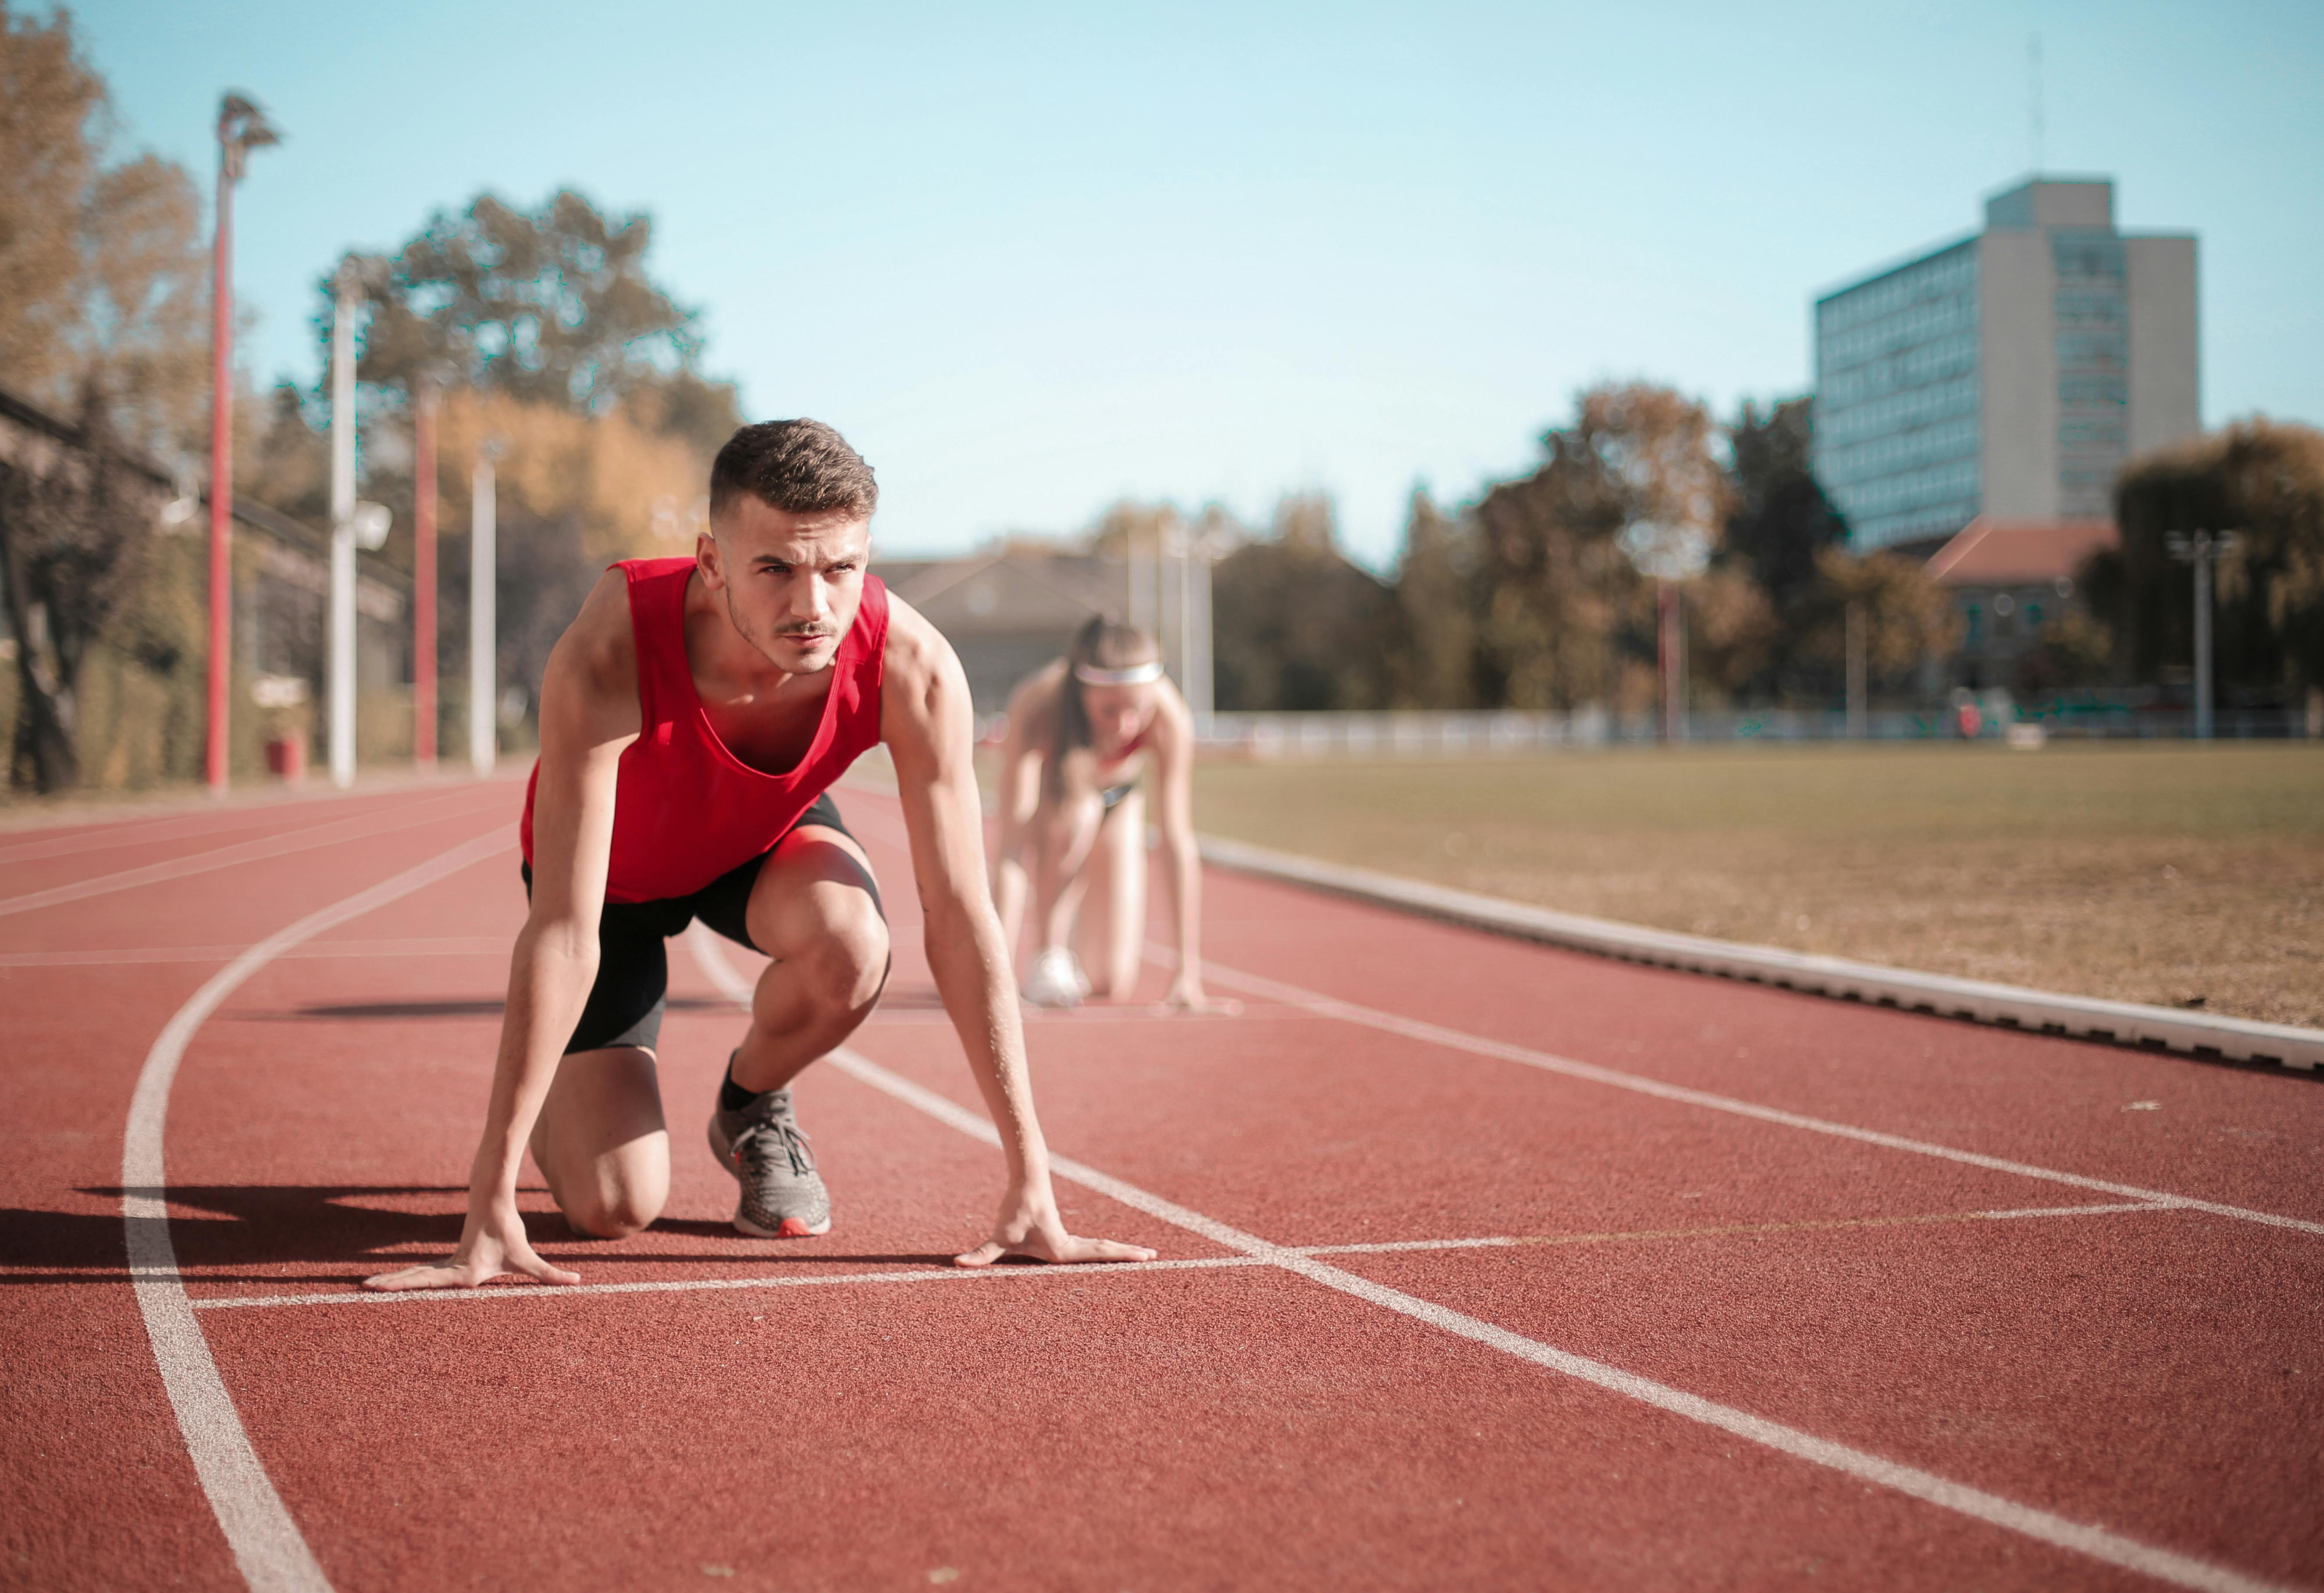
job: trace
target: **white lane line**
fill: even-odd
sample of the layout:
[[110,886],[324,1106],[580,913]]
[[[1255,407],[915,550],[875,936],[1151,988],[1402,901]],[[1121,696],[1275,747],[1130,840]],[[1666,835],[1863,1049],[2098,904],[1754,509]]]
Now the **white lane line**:
[[[2048,1544],[2201,1593],[2273,1593],[2276,1585],[2009,1499],[1744,1412],[1529,1338],[1372,1281],[1222,1223],[1069,1158],[1052,1156],[1056,1174],[1235,1252],[1253,1256],[1308,1280],[1554,1372],[1821,1467]],[[858,1080],[997,1149],[1000,1137],[988,1119],[843,1047],[829,1056],[829,1063]],[[697,962],[722,990],[747,1010],[752,990],[709,935],[696,925],[687,939]]]
[[505,825],[492,833],[463,844],[397,876],[301,918],[244,951],[202,985],[161,1031],[143,1064],[129,1112],[123,1156],[124,1214],[127,1256],[138,1303],[168,1395],[202,1486],[245,1580],[261,1593],[327,1593],[328,1584],[274,1488],[248,1439],[197,1321],[179,1273],[168,1214],[163,1154],[171,1086],[192,1036],[228,995],[272,959],[294,944],[512,847]]
[[[128,846],[160,844],[177,840],[198,839],[264,826],[272,819],[279,822],[281,815],[263,807],[229,815],[188,813],[124,824],[115,822],[112,829],[77,830],[69,834],[0,848],[0,863],[37,861]],[[172,825],[189,826],[174,834],[145,834],[139,833]],[[224,815],[224,822],[203,823]]]
[[648,1294],[863,1285],[884,1285],[1044,1277],[1067,1277],[1175,1269],[1240,1268],[1266,1265],[1263,1258],[1239,1254],[1142,1263],[1111,1263],[1067,1267],[1016,1265],[978,1268],[952,1266],[804,1275],[765,1275],[569,1285],[501,1284],[473,1289],[383,1292],[364,1290],[295,1294],[203,1298],[191,1302],[195,1311],[281,1307],[486,1303],[505,1300],[557,1300],[579,1296]]
[[[2324,1235],[2324,1223],[2057,1170],[1820,1119],[1669,1083],[1362,1006],[1204,960],[1205,979],[1325,1017],[1443,1047],[1504,1061],[1637,1093],[1795,1128],[2001,1173],[2121,1196],[2140,1203],[2193,1211],[2306,1233]],[[1148,959],[1167,962],[1167,948],[1148,947]]]
[[1527,1248],[1780,1235],[1808,1232],[2163,1211],[2177,1210],[2159,1203],[2140,1202],[2118,1203],[1862,1218],[1828,1219],[1643,1230],[1618,1230],[1442,1239],[1401,1240],[1286,1248],[1300,1255],[1370,1254],[1478,1248]]
[[[872,1284],[889,1284],[1032,1276],[1083,1276],[1156,1270],[1240,1267],[1269,1264],[1261,1257],[1237,1255],[1140,1263],[1102,1264],[1065,1268],[1015,1266],[977,1269],[951,1267],[808,1275],[752,1275],[559,1286],[505,1285],[480,1289],[385,1293],[355,1290],[316,1293],[195,1298],[190,1303],[196,1311],[287,1307],[448,1303]],[[1488,1248],[1520,1248],[1787,1232],[1799,1230],[2063,1217],[2172,1210],[2147,1202],[1655,1230],[1618,1231],[1532,1236],[1496,1236],[1284,1247],[1290,1253],[1304,1256],[1443,1251]]]
[[[1976,1153],[1766,1107],[1484,1037],[1349,1002],[1299,987],[1204,960],[1205,979],[1317,1015],[1435,1045],[1651,1096],[1895,1150],[2123,1197],[2136,1203],[2188,1210],[2307,1233],[2324,1235],[2324,1223],[2177,1194]],[[1175,969],[1176,953],[1169,948],[1148,944],[1147,960]],[[895,828],[895,821],[873,808],[878,826]]]
[[352,838],[342,833],[355,827],[362,839],[421,824],[476,816],[475,812],[414,816],[417,809],[452,800],[456,794],[429,798],[400,812],[401,816],[391,823],[372,824],[372,815],[356,815],[275,837],[239,843],[189,856],[0,900],[0,916],[12,915],[326,846]]
[[[512,942],[512,935],[494,937],[450,937],[362,942],[339,942],[303,945],[283,953],[288,960],[447,956],[490,956],[504,962]],[[245,948],[237,945],[0,953],[0,968],[102,966],[228,961]]]

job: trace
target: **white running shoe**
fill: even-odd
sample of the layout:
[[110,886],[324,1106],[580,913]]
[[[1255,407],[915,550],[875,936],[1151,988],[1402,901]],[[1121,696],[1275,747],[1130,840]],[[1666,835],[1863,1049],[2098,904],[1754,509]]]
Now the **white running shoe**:
[[1024,999],[1036,1005],[1055,1008],[1071,1008],[1078,1005],[1088,994],[1091,987],[1070,950],[1063,947],[1050,947],[1036,954],[1023,983]]

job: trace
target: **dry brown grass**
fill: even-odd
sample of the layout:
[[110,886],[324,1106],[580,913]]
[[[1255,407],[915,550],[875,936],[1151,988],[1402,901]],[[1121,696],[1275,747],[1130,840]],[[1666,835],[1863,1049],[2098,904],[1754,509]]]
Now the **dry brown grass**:
[[2015,754],[1992,746],[1634,750],[1504,760],[1217,763],[1198,771],[1197,823],[1205,831],[1541,905],[1664,928],[2024,985],[2296,1024],[2324,1025],[2324,746],[2097,744]]

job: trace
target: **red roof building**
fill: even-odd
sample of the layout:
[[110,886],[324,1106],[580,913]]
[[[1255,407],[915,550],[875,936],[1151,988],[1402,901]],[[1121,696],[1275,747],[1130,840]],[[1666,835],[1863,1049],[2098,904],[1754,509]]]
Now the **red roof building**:
[[2070,581],[2090,554],[2119,546],[2118,529],[2111,520],[2097,519],[2044,520],[2005,520],[1980,515],[1946,543],[1928,560],[1928,573],[1947,586],[2052,585],[2060,579]]
[[1952,593],[1963,623],[1961,646],[1954,665],[1955,683],[1978,688],[2012,684],[2019,658],[2036,643],[2046,622],[2068,607],[2082,608],[2076,587],[2080,570],[2091,555],[2119,546],[2118,529],[2111,520],[2098,519],[2034,520],[1978,516],[1930,557],[1927,571]]

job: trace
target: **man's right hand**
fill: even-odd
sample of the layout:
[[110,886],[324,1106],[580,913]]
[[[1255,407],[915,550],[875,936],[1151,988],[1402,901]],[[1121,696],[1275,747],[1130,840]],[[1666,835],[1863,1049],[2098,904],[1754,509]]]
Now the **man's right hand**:
[[513,1198],[495,1200],[482,1212],[471,1206],[456,1256],[447,1263],[418,1265],[365,1278],[364,1287],[384,1292],[453,1287],[475,1287],[504,1275],[516,1275],[555,1285],[579,1284],[579,1275],[551,1265],[532,1251]]

